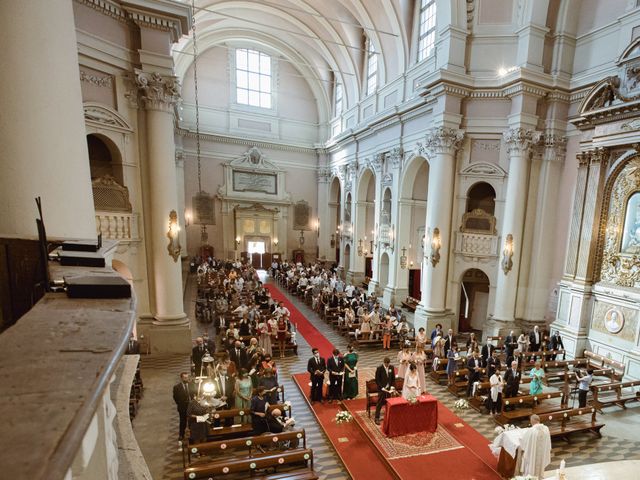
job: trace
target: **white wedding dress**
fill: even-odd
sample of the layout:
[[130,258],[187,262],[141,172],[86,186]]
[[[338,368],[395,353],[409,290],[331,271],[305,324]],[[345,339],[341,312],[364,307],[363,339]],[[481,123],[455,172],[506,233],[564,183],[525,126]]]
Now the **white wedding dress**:
[[416,397],[420,395],[420,390],[419,381],[417,373],[407,373],[405,377],[402,392],[402,396],[404,399],[408,399],[412,397]]

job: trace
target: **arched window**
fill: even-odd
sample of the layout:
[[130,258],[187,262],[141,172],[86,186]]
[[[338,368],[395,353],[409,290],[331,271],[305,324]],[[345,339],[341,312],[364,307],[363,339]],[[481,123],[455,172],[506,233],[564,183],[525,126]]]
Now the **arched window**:
[[367,53],[366,76],[366,95],[371,95],[376,91],[377,87],[378,63],[378,55],[372,42],[370,38],[367,38],[366,45]]
[[494,215],[495,211],[495,200],[496,194],[494,188],[489,184],[485,182],[478,182],[469,189],[467,196],[467,203],[466,212],[470,212],[477,209],[482,209],[486,214]]
[[418,62],[422,61],[428,57],[433,53],[435,45],[436,21],[436,4],[435,0],[420,0],[419,23],[418,50]]

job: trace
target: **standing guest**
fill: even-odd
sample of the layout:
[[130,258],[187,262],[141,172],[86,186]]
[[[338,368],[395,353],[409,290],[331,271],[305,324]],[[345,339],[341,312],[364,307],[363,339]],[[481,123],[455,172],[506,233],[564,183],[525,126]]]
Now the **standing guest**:
[[449,329],[446,337],[445,338],[445,357],[448,353],[448,352],[452,347],[452,345],[456,344],[457,346],[457,342],[452,329]]
[[259,331],[258,343],[265,353],[272,354],[271,335],[271,326],[267,318],[263,318],[258,325],[258,333]]
[[455,381],[455,373],[458,368],[457,362],[459,358],[458,349],[458,345],[454,344],[447,354],[447,365],[446,370],[448,378],[448,385],[450,386],[454,385]]
[[511,363],[511,367],[505,372],[504,379],[505,386],[504,389],[504,394],[505,398],[508,398],[517,396],[519,391],[519,387],[521,379],[521,375],[518,369],[518,363],[515,359]]
[[202,359],[206,352],[206,348],[204,345],[204,341],[202,337],[196,337],[196,344],[192,350],[192,363],[194,366],[194,371],[196,376],[200,376],[202,368]]
[[467,396],[471,398],[474,383],[480,380],[481,365],[479,355],[477,350],[473,350],[471,354],[467,363],[468,373],[468,379]]
[[395,390],[395,375],[394,368],[390,363],[389,357],[385,357],[383,360],[383,364],[377,367],[375,376],[375,380],[378,388],[378,400],[375,412],[375,423],[380,424],[380,413],[382,406],[386,403],[386,399],[392,395],[392,389]]
[[518,338],[517,343],[517,351],[521,354],[519,358],[522,358],[522,354],[527,351],[527,342],[528,344],[527,338],[524,333],[521,333]]
[[285,349],[288,330],[287,325],[287,317],[286,313],[278,318],[277,325],[277,335],[279,350],[280,358],[285,358]]
[[273,375],[277,377],[277,369],[276,364],[271,355],[265,354],[263,357],[261,364],[261,370],[263,374],[266,369],[271,369]]
[[426,392],[425,367],[425,365],[427,358],[422,344],[417,344],[414,352],[412,358],[412,360],[416,366],[417,373],[419,385],[419,394]]
[[437,337],[442,337],[443,335],[442,326],[439,322],[431,333],[430,339],[431,337],[432,348],[433,348],[435,344],[434,339]]
[[311,400],[311,404],[317,401],[322,403],[323,399],[323,385],[326,368],[325,360],[321,357],[317,348],[313,348],[312,351],[313,356],[308,360],[307,370],[310,374],[311,386],[311,390],[310,394]]
[[506,361],[508,365],[513,359],[513,355],[514,351],[517,347],[517,338],[512,329],[509,334],[505,339],[504,345],[506,356]]
[[487,369],[487,376],[490,377],[494,373],[500,370],[501,366],[501,363],[498,355],[498,351],[494,349],[491,355],[487,361],[485,366]]
[[391,317],[388,315],[386,315],[380,324],[382,332],[382,345],[384,350],[389,350],[391,343],[391,331],[393,327]]
[[466,343],[467,353],[468,356],[471,356],[472,352],[478,349],[478,343],[476,338],[475,333],[471,332],[469,338]]
[[442,359],[446,357],[445,348],[446,340],[439,337],[435,337],[435,342],[433,350],[433,357],[436,358]]
[[[540,351],[542,339],[539,331],[539,327],[536,325],[533,330],[529,336],[530,352],[538,352]],[[534,360],[536,358],[534,355]]]
[[545,373],[541,366],[541,361],[536,361],[534,366],[531,371],[529,375],[532,379],[530,385],[530,395],[537,395],[543,392],[542,384],[542,379],[545,375]]
[[329,391],[330,403],[334,400],[338,401],[342,399],[342,386],[344,375],[345,367],[343,358],[339,356],[339,350],[334,348],[333,355],[327,360],[327,368],[329,371]]
[[212,355],[215,353],[216,349],[214,340],[210,339],[208,333],[206,331],[202,333],[203,343],[206,349]]
[[253,435],[259,435],[269,430],[266,422],[266,414],[269,404],[265,396],[265,387],[259,386],[256,391],[256,395],[252,397],[250,405],[252,420]]
[[251,397],[253,387],[252,382],[245,369],[240,369],[236,378],[234,391],[235,399],[234,407],[238,409],[246,410],[250,407]]
[[425,345],[427,341],[427,337],[425,329],[422,327],[420,327],[417,332],[415,340],[417,345],[419,343]]
[[502,393],[504,384],[503,379],[500,375],[498,371],[494,371],[489,380],[490,384],[489,409],[491,414],[495,415],[501,410],[502,402]]
[[259,380],[258,386],[263,386],[265,390],[264,389],[264,394],[268,401],[271,405],[277,404],[279,399],[278,386],[277,378],[275,377],[274,372],[271,368],[265,368],[262,376]]
[[[551,339],[551,349],[555,351],[560,350],[564,350],[564,347],[562,339],[559,330],[556,330],[553,335]],[[552,359],[553,360],[557,359],[556,358],[557,354],[553,354]]]
[[358,354],[354,352],[353,346],[349,344],[347,353],[344,357],[345,374],[343,392],[343,399],[352,399],[357,397],[358,393],[358,376],[357,372]]
[[578,382],[579,407],[582,408],[586,407],[587,403],[587,395],[589,391],[591,383],[593,379],[593,369],[589,369],[586,371],[586,375],[582,376],[581,377],[580,372],[576,372],[576,379]]
[[409,365],[411,361],[412,354],[410,350],[410,343],[406,342],[403,346],[402,350],[397,354],[397,360],[399,365],[398,370],[397,377],[404,378]]
[[366,312],[361,316],[360,321],[360,331],[363,340],[367,340],[370,338],[371,334],[371,330],[370,315]]
[[140,354],[140,348],[139,343],[135,338],[135,336],[133,332],[132,332],[129,340],[125,354],[127,355]]
[[419,389],[420,389],[419,381],[417,372],[417,368],[415,364],[411,363],[409,367],[403,383],[402,397],[407,400],[414,398],[420,395]]
[[409,332],[409,327],[405,316],[402,315],[397,326],[397,332],[398,336],[399,344],[402,345],[406,342]]
[[198,398],[194,396],[191,400],[188,405],[186,414],[189,419],[190,436],[189,443],[198,443],[205,442],[207,437],[207,422],[198,422],[195,417],[205,415],[209,413],[209,408],[207,405],[203,405]]
[[247,353],[243,347],[244,347],[242,342],[237,339],[234,343],[234,347],[229,353],[229,357],[236,367],[236,371],[239,371],[241,369],[247,369],[248,365],[248,358]]
[[[222,364],[218,366],[217,373],[213,380],[215,388],[215,398],[219,399],[222,402],[226,403],[226,408],[233,408],[235,384],[235,380],[228,373],[227,369]],[[232,419],[228,419],[228,423],[232,424]]]
[[176,404],[179,415],[179,436],[178,440],[181,441],[185,433],[187,422],[187,410],[191,399],[196,393],[196,389],[194,385],[189,383],[189,374],[183,371],[180,375],[180,382],[173,387],[173,399]]
[[525,476],[531,476],[537,478],[543,478],[545,469],[549,464],[551,460],[551,450],[552,446],[550,432],[547,426],[540,423],[540,417],[535,414],[530,416],[531,427],[527,429],[521,440],[520,445],[523,452],[521,466],[521,473]]
[[496,348],[492,343],[488,336],[485,345],[483,345],[481,351],[481,355],[484,368],[485,367],[486,367],[488,362]]
[[249,343],[249,345],[246,350],[248,361],[250,364],[251,359],[259,346],[257,338],[253,337],[251,337]]

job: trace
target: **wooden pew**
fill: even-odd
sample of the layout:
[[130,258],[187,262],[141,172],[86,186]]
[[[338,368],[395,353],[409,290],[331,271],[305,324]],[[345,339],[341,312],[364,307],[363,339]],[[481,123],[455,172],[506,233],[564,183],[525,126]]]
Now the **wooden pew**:
[[[640,390],[633,389],[640,386],[640,381],[629,381],[625,382],[619,382],[606,384],[592,385],[590,386],[593,396],[593,406],[602,414],[602,408],[611,405],[616,405],[626,409],[626,403],[630,401],[640,401]],[[629,391],[623,392],[624,389]]]
[[549,413],[540,416],[541,422],[549,427],[551,438],[562,438],[569,442],[568,435],[578,432],[592,432],[601,438],[600,430],[606,424],[596,422],[596,407],[586,407],[584,408],[578,408]]
[[412,297],[408,296],[405,301],[401,302],[402,307],[405,308],[411,312],[415,312],[416,309],[419,303],[419,300]]
[[547,356],[556,355],[562,355],[562,360],[564,361],[566,357],[566,350],[545,350],[534,352],[520,352],[516,350],[514,352],[514,357],[518,362],[520,368],[524,369],[528,368],[534,364],[530,363],[533,357],[544,362]]
[[300,429],[281,433],[270,433],[233,439],[213,441],[189,445],[188,441],[183,444],[183,467],[191,466],[195,459],[191,456],[196,454],[202,456],[221,456],[237,454],[243,454],[249,457],[262,453],[264,449],[277,445],[281,445],[281,442],[296,442],[300,448],[306,449],[306,433],[304,429]]
[[[486,380],[479,383],[472,397],[470,397],[468,401],[472,408],[481,413],[485,403],[485,401],[490,392],[490,382]],[[521,377],[519,393],[521,395],[527,395],[528,388],[527,386],[531,381],[531,377]],[[503,402],[506,400],[503,392]]]
[[543,384],[549,386],[553,381],[565,380],[565,373],[569,371],[570,366],[574,368],[579,367],[586,367],[588,363],[586,359],[576,359],[574,360],[561,360],[542,362],[542,367],[545,372],[545,376],[542,380]]
[[623,378],[625,371],[625,365],[622,363],[592,352],[585,349],[583,353],[583,357],[587,359],[591,368],[598,369],[613,368],[615,371],[615,376],[616,380],[620,380]]
[[311,449],[294,449],[247,458],[236,459],[226,458],[185,468],[184,473],[185,480],[205,479],[222,477],[238,479],[255,478],[256,471],[272,468],[276,470],[290,468],[302,464],[307,468],[304,472],[298,471],[288,472],[291,476],[282,477],[282,475],[275,476],[267,475],[258,478],[272,479],[279,478],[289,478],[297,480],[313,480],[319,478],[313,471],[313,453]]
[[[235,409],[228,409],[226,410],[219,410],[215,412],[210,416],[210,420],[218,421],[223,425],[227,419],[234,419],[239,416],[241,423],[228,426],[225,425],[217,426],[210,425],[207,434],[207,436],[213,439],[220,439],[232,437],[251,435],[253,428],[250,422],[251,416],[251,410]],[[269,412],[277,408],[282,412],[283,416],[287,417],[291,417],[291,410],[289,404],[277,404],[269,406]]]
[[[563,392],[550,392],[536,395],[525,395],[503,399],[501,413],[495,417],[497,422],[502,425],[527,418],[532,414],[546,414],[550,412],[561,410],[565,404],[565,396]],[[560,404],[554,404],[548,401],[556,398],[560,398]],[[515,408],[513,411],[507,408]]]

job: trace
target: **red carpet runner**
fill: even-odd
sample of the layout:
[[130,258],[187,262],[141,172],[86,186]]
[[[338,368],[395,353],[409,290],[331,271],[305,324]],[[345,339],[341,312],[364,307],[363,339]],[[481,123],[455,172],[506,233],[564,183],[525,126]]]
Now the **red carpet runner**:
[[[290,321],[295,325],[299,334],[302,335],[311,348],[318,348],[321,356],[324,358],[331,357],[334,347],[306,318],[285,296],[274,284],[265,284],[265,286],[271,293],[273,299],[277,301],[283,301],[285,306],[291,313]],[[306,354],[302,352],[299,352],[300,357]],[[307,356],[311,356],[310,351]]]

